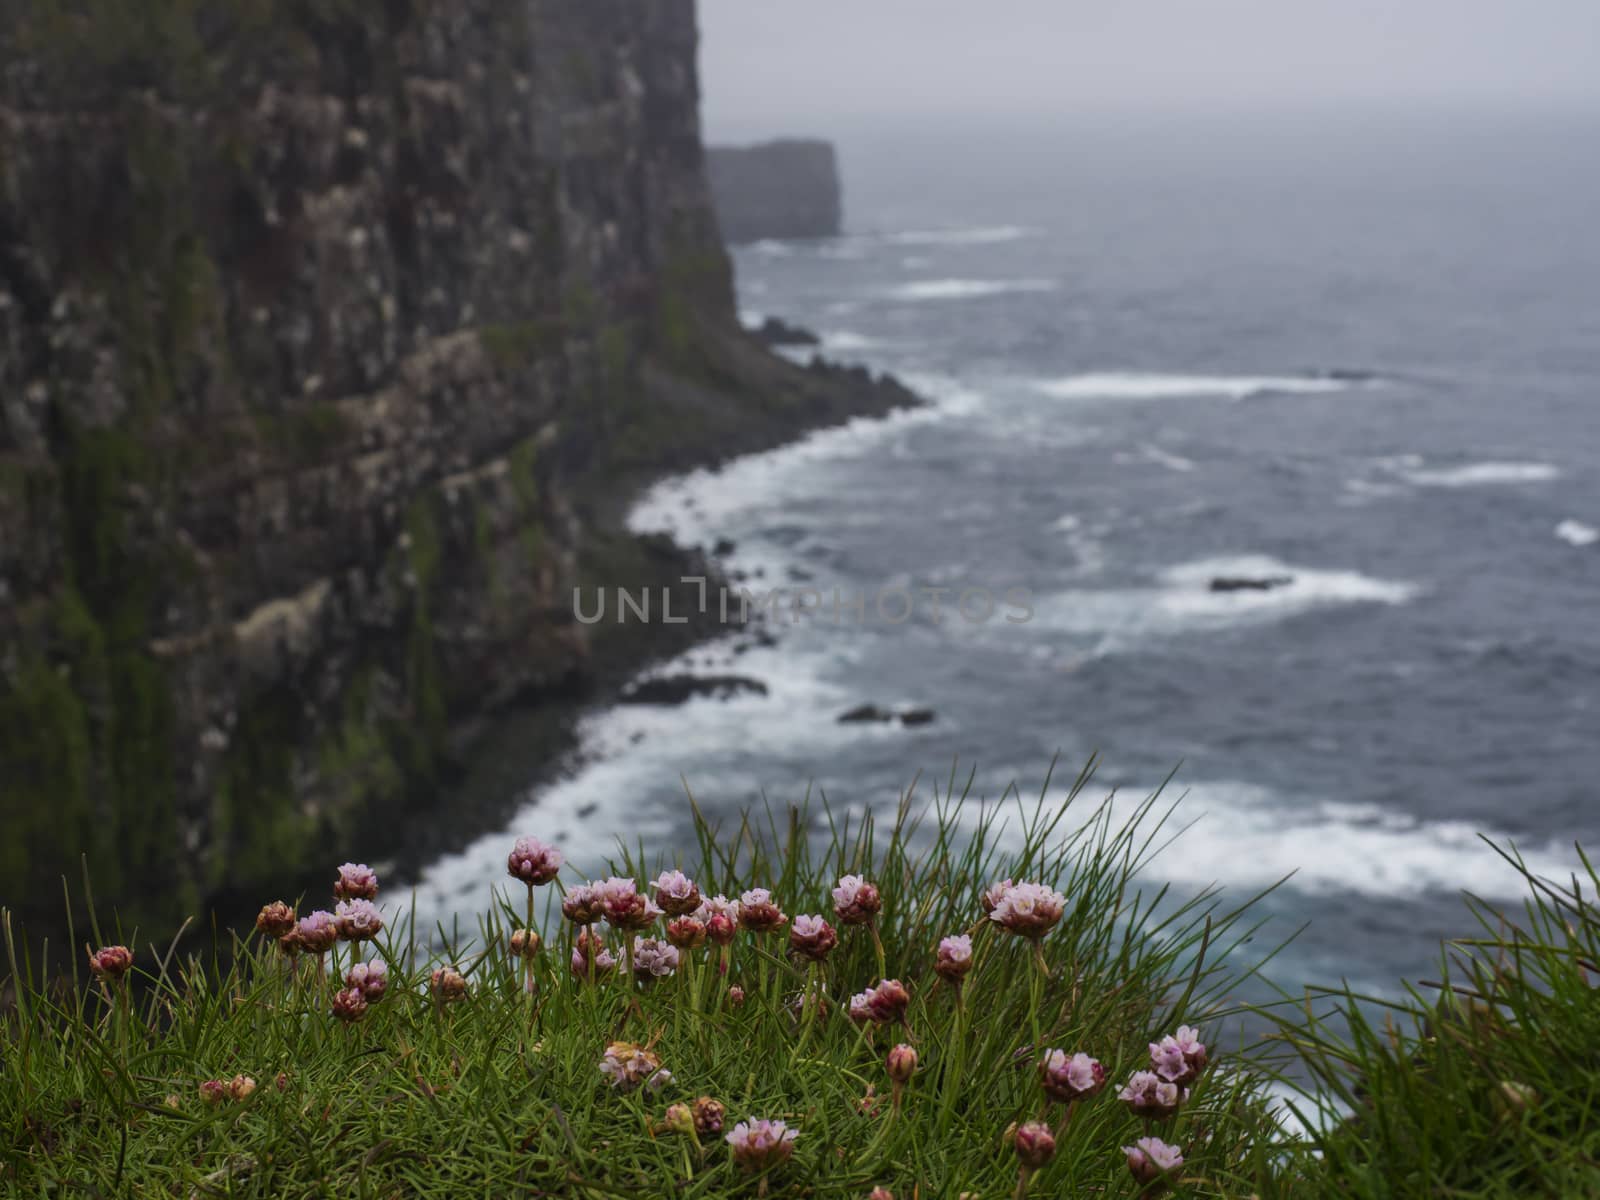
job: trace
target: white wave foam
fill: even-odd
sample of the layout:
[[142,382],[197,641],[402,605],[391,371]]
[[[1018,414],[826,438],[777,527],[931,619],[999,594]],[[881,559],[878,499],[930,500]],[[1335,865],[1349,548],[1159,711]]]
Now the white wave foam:
[[[1249,623],[1282,620],[1314,609],[1361,604],[1400,605],[1411,601],[1420,591],[1415,584],[1377,579],[1352,571],[1297,567],[1268,556],[1248,555],[1213,558],[1182,564],[1161,572],[1154,587],[1067,591],[1035,600],[1036,619],[1069,635],[1100,638],[1099,653],[1147,647],[1150,639],[1223,629]],[[1261,590],[1211,591],[1210,584],[1215,578],[1288,579],[1286,583]]]
[[861,352],[884,348],[886,344],[880,339],[848,331],[823,331],[820,335],[823,345],[827,350],[844,353]]
[[1344,391],[1356,385],[1346,380],[1304,376],[1223,376],[1114,371],[1083,373],[1033,384],[1037,390],[1058,399],[1112,399],[1137,400],[1194,397],[1220,397],[1238,400],[1269,393],[1318,394]]
[[882,241],[895,245],[991,245],[1019,240],[1033,236],[1036,231],[1018,226],[988,227],[914,230],[882,235]]
[[1192,472],[1197,468],[1194,461],[1166,450],[1154,443],[1144,443],[1139,448],[1146,460],[1169,470],[1182,473]]
[[1425,487],[1456,488],[1491,485],[1508,485],[1549,482],[1560,477],[1560,469],[1551,464],[1538,462],[1489,461],[1451,467],[1427,468],[1419,465],[1400,468],[1397,473],[1410,484]]
[[1059,286],[1055,281],[1043,279],[984,280],[952,278],[911,282],[888,289],[884,294],[890,299],[917,302],[960,300],[992,297],[1006,294],[1039,293],[1053,291]]
[[1556,537],[1575,547],[1587,547],[1600,541],[1600,529],[1573,519],[1567,519],[1560,522],[1555,528],[1554,532]]
[[750,248],[755,253],[765,257],[782,258],[794,256],[795,249],[791,244],[775,239],[764,239],[754,243]]

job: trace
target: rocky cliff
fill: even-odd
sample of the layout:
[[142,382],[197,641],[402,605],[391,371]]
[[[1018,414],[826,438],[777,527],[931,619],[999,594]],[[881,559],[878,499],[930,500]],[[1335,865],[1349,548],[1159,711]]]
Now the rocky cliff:
[[738,243],[770,238],[809,238],[838,236],[841,232],[842,212],[841,186],[834,147],[826,141],[787,139],[745,147],[713,147],[708,153],[709,172],[716,209],[723,231],[730,242]]
[[805,426],[905,402],[904,392],[856,373],[789,367],[738,331],[699,140],[694,0],[6,0],[0,38],[0,804],[3,901],[26,912],[59,912],[60,878],[86,853],[97,896],[154,916],[292,880],[313,843],[319,863],[376,837],[410,807],[430,803],[476,718],[513,704],[567,703],[612,653],[627,662],[660,648],[647,631],[618,646],[571,620],[571,586],[675,578],[685,561],[675,549],[621,535],[616,518],[630,490],[652,475],[776,442]]

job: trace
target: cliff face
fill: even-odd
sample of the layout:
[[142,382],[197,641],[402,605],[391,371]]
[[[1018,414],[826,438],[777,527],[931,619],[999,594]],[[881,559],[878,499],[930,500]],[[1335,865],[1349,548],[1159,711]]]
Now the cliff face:
[[592,674],[596,643],[569,615],[574,582],[676,572],[682,559],[618,536],[609,525],[620,491],[655,472],[774,441],[798,426],[905,399],[856,376],[789,368],[749,345],[735,329],[730,274],[709,201],[699,137],[694,0],[226,0],[222,3],[12,0],[0,39],[0,815],[0,871],[12,906],[58,909],[59,876],[87,852],[98,897],[167,912],[289,878],[314,842],[319,862],[374,837],[361,823],[431,794],[465,718],[508,704],[568,696]]
[[730,242],[738,243],[770,238],[836,237],[841,233],[842,209],[841,188],[835,150],[829,142],[810,140],[782,140],[746,147],[714,147],[708,151],[709,172],[716,209],[724,233]]

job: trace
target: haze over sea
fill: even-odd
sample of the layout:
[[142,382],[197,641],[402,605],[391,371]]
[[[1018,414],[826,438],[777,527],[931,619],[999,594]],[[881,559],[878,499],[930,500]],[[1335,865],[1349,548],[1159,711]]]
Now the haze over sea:
[[[1179,821],[1195,822],[1150,871],[1188,891],[1217,880],[1237,896],[1296,872],[1265,904],[1280,935],[1312,921],[1273,973],[1286,984],[1340,978],[1380,992],[1428,970],[1437,937],[1466,930],[1460,890],[1512,901],[1518,881],[1476,834],[1514,841],[1537,867],[1560,873],[1600,831],[1594,788],[1600,753],[1600,178],[1600,120],[1531,113],[1497,119],[1431,116],[1082,124],[1024,136],[992,129],[840,133],[849,236],[816,243],[760,243],[736,255],[742,306],[820,331],[826,355],[897,373],[934,402],[925,410],[820,434],[799,445],[660,487],[638,507],[633,524],[704,544],[734,541],[727,565],[758,584],[871,594],[889,587],[1028,589],[1029,622],[945,620],[773,623],[773,646],[737,634],[665,669],[753,676],[769,694],[597,712],[584,719],[584,755],[562,779],[540,782],[510,826],[433,865],[419,885],[419,904],[433,916],[477,905],[515,830],[556,838],[582,870],[596,870],[618,836],[664,848],[687,843],[685,779],[710,813],[824,791],[837,807],[889,809],[917,771],[944,780],[954,756],[978,769],[977,792],[996,798],[1011,780],[1033,794],[1059,751],[1062,784],[1093,751],[1103,756],[1096,795],[1114,785],[1130,807],[1178,764]],[[861,703],[935,709],[931,725],[839,724],[840,713]],[[1290,579],[1269,591],[1211,591],[1222,576]]]

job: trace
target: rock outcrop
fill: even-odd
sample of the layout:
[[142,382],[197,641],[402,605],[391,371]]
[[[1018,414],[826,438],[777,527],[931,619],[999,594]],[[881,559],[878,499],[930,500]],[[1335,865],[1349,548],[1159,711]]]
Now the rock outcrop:
[[633,586],[676,579],[687,559],[675,546],[622,534],[618,518],[632,489],[658,474],[779,442],[804,427],[911,401],[901,389],[858,373],[782,363],[738,328],[699,141],[694,0],[346,0],[96,6],[93,21],[49,0],[18,0],[0,33],[0,814],[8,904],[58,914],[61,876],[86,852],[98,899],[162,916],[284,884],[315,844],[319,863],[358,845],[369,852],[407,807],[428,804],[481,716],[514,704],[567,703],[605,673],[660,651],[661,628],[612,632],[572,620],[573,585]]
[[724,237],[732,244],[768,239],[838,237],[842,227],[842,193],[835,149],[826,141],[790,139],[743,147],[712,147],[708,152],[709,172],[717,214]]

